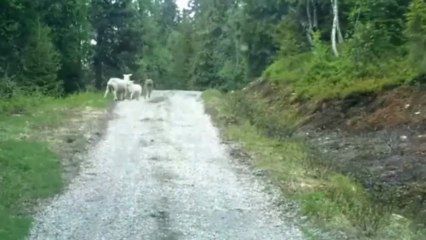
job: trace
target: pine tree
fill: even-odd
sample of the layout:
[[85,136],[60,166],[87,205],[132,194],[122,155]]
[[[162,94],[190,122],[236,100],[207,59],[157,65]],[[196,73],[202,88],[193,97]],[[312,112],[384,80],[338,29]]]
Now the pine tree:
[[38,21],[36,21],[33,33],[30,38],[27,49],[25,50],[24,65],[24,73],[22,82],[24,87],[34,88],[46,94],[57,95],[62,94],[62,85],[60,81],[58,81],[57,74],[59,67],[59,54],[55,48],[50,37],[50,29]]
[[58,74],[58,78],[62,80],[65,92],[70,93],[80,90],[84,90],[86,83],[84,76],[83,62],[87,61],[89,54],[89,31],[88,10],[88,6],[86,0],[60,1],[60,2],[53,0],[40,1],[40,6],[44,21],[52,30],[52,37],[55,45],[61,56],[60,67]]

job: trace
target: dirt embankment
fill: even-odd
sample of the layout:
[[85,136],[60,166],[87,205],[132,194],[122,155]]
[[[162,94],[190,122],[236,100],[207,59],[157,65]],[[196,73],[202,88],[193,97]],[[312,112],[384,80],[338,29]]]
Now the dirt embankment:
[[372,194],[376,200],[397,208],[404,214],[417,219],[419,223],[426,218],[426,207],[425,203],[426,189],[426,86],[408,86],[400,87],[378,93],[352,95],[344,99],[330,100],[320,102],[304,101],[298,100],[291,91],[281,86],[275,86],[263,81],[257,81],[244,91],[263,99],[274,111],[296,110],[302,120],[292,135],[305,138],[316,151],[322,153],[317,156],[317,161],[347,175],[352,176],[363,184]]

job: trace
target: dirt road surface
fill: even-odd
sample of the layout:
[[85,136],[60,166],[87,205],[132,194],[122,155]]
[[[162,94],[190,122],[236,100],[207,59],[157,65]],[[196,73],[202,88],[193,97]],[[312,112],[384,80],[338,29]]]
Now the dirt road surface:
[[51,200],[35,217],[35,223],[31,231],[29,239],[91,239],[142,239],[146,240],[203,239],[256,239],[279,240],[303,239],[301,231],[289,220],[283,217],[283,212],[276,204],[277,196],[271,193],[267,184],[251,174],[230,157],[226,145],[222,144],[217,131],[204,111],[200,92],[172,91],[156,91],[150,101],[129,101],[119,102],[114,110],[114,117],[109,123],[104,137],[89,153],[86,160],[82,164],[82,170],[62,194]]

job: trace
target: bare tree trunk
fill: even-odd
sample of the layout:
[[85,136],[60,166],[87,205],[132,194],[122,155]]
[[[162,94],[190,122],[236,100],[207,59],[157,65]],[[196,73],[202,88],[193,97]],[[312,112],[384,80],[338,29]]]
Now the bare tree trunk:
[[338,43],[343,43],[344,40],[343,37],[340,26],[339,16],[338,7],[338,0],[335,0],[335,4],[337,19],[337,29],[338,39]]
[[311,14],[312,16],[311,11],[311,5],[310,7],[311,0],[306,0],[306,14],[307,16],[309,29],[312,29],[313,27],[312,17]]
[[313,45],[313,41],[312,37],[313,33],[313,26],[311,10],[310,3],[313,0],[306,0],[306,13],[308,21],[306,28],[306,34],[309,42],[312,47]]
[[317,8],[317,0],[312,0],[313,2],[313,26],[316,30],[318,27],[318,23]]
[[338,0],[331,0],[332,7],[333,11],[333,20],[331,36],[332,48],[335,56],[339,57],[339,53],[337,48],[337,44],[339,41],[339,43],[343,42],[343,37],[340,30],[338,14]]
[[333,22],[332,30],[331,34],[332,48],[332,49],[334,53],[334,54],[337,58],[339,55],[339,53],[337,49],[336,36],[336,21],[334,17]]

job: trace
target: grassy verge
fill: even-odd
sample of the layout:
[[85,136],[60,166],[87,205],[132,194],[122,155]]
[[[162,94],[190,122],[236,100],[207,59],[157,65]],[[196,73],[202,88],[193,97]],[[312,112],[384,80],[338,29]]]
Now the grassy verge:
[[395,56],[389,56],[389,58],[378,60],[373,63],[365,64],[346,57],[332,58],[328,52],[320,53],[315,54],[311,53],[305,53],[283,58],[279,58],[265,70],[263,77],[273,82],[287,85],[291,85],[294,92],[300,99],[311,99],[319,101],[326,99],[344,98],[352,94],[365,93],[376,93],[380,91],[414,81],[416,73],[406,59]]
[[24,239],[27,235],[32,222],[31,209],[37,201],[51,196],[59,192],[63,186],[62,171],[60,160],[56,154],[52,152],[50,144],[38,137],[39,133],[45,129],[55,129],[66,123],[70,116],[71,112],[81,110],[87,107],[104,108],[108,105],[108,100],[104,100],[99,94],[91,93],[84,93],[60,99],[38,96],[24,96],[0,101],[0,239]]
[[[203,95],[207,110],[212,116],[216,123],[223,129],[224,136],[228,139],[242,143],[245,149],[255,156],[253,164],[257,167],[268,171],[273,179],[287,195],[299,202],[303,214],[311,217],[315,223],[324,228],[343,231],[352,238],[359,239],[420,239],[422,233],[416,233],[410,229],[410,221],[402,216],[394,214],[383,206],[374,203],[369,195],[363,187],[351,178],[334,172],[325,165],[319,164],[322,157],[312,150],[302,138],[292,137],[292,132],[303,119],[297,115],[290,105],[286,105],[286,111],[277,111],[276,107],[266,101],[261,100],[255,93],[245,94],[241,92],[230,93],[226,95],[214,90],[208,90]],[[316,236],[308,229],[304,229],[307,236]]]

